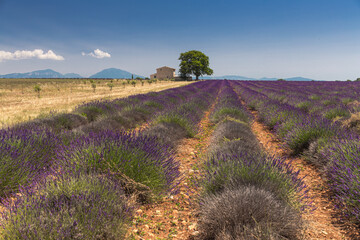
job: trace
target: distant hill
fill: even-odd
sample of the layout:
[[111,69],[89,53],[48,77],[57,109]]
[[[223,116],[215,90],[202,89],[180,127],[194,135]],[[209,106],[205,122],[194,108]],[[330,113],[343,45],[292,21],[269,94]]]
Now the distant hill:
[[45,69],[47,70],[41,70],[25,73],[13,73],[4,75],[0,75],[1,78],[60,78],[64,76],[62,74],[57,72],[50,69]]
[[257,80],[267,81],[271,81],[278,80],[278,78],[270,78],[264,77]]
[[105,69],[95,74],[90,76],[89,78],[132,78],[132,74],[134,78],[139,77],[144,78],[143,76],[137,75],[120,69],[112,68],[108,68],[110,69]]
[[291,81],[315,81],[312,79],[300,77],[293,77],[291,78],[286,78],[286,80]]
[[80,75],[75,73],[69,73],[62,75],[66,78],[84,78]]
[[66,74],[64,75],[51,69],[47,69],[43,70],[39,70],[31,72],[25,73],[14,73],[2,75],[0,75],[0,78],[83,78],[80,75],[72,73]]
[[[0,75],[0,78],[84,78],[80,75],[75,73],[72,73],[62,74],[51,69],[47,69],[43,70],[39,70],[31,72],[25,73],[14,73],[2,75]],[[112,68],[108,68],[110,69],[105,69],[95,74],[90,76],[89,78],[131,78],[133,74],[133,78],[139,77],[143,78],[145,77],[135,74],[120,69]]]
[[[270,81],[275,81],[279,79],[280,78],[269,78],[265,77],[261,78],[251,78],[243,76],[233,75],[225,75],[223,76],[203,76],[198,78],[203,79],[218,79],[237,80],[251,80]],[[293,77],[291,78],[285,78],[285,80],[290,81],[315,81],[312,79],[300,77]]]

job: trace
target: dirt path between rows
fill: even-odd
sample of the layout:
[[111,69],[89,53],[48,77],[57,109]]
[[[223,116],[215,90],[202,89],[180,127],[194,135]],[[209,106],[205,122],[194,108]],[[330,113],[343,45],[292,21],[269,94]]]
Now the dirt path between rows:
[[133,223],[128,232],[128,239],[179,239],[183,240],[188,239],[197,234],[197,210],[196,199],[197,193],[193,184],[193,177],[198,176],[200,171],[196,168],[200,163],[201,155],[205,152],[208,147],[211,133],[210,128],[209,116],[215,105],[214,103],[205,114],[199,125],[200,129],[198,134],[193,138],[186,139],[182,140],[176,150],[176,157],[180,164],[181,180],[178,187],[179,191],[176,195],[165,196],[161,201],[141,206],[135,213]]
[[318,170],[303,159],[298,157],[290,157],[290,150],[285,148],[281,140],[280,140],[263,124],[257,120],[257,111],[250,111],[256,118],[252,125],[252,129],[253,131],[264,148],[268,153],[280,157],[285,158],[288,163],[289,161],[296,171],[300,170],[299,177],[304,178],[304,182],[308,187],[309,191],[308,195],[312,200],[312,205],[316,209],[312,211],[307,211],[303,213],[303,218],[305,221],[305,226],[306,228],[304,234],[305,239],[359,239],[359,236],[350,236],[349,232],[353,232],[351,227],[339,222],[341,221],[333,216],[338,215],[334,206],[329,197],[329,190],[327,185]]

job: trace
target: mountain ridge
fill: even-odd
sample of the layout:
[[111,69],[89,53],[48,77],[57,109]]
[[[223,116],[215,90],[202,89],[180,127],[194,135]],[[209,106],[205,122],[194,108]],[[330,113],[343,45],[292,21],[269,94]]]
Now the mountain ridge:
[[46,69],[42,70],[38,70],[30,72],[22,73],[13,73],[2,75],[0,75],[0,78],[81,78],[83,77],[78,74],[72,73],[62,74],[51,69]]
[[[58,72],[51,69],[46,69],[42,70],[38,70],[30,72],[22,73],[12,73],[8,74],[0,75],[0,78],[86,78],[76,73],[70,73],[62,74]],[[132,75],[134,78],[139,77],[144,78],[144,77],[127,71],[115,68],[108,68],[94,74],[87,78],[132,78]]]
[[144,77],[121,69],[113,68],[108,68],[90,76],[89,78],[133,78],[131,77],[135,78],[137,77],[144,78]]

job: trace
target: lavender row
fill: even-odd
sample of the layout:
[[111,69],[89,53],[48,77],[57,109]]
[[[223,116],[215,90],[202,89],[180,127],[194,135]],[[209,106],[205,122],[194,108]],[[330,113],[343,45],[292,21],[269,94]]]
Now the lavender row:
[[282,102],[298,108],[307,113],[319,115],[328,119],[340,121],[347,123],[349,118],[360,111],[359,105],[360,97],[360,84],[355,82],[307,82],[309,83],[301,82],[257,82],[248,84],[248,87],[261,92],[271,99],[278,100]]
[[213,112],[211,113],[210,118],[213,123],[216,123],[221,121],[225,118],[232,118],[237,119],[240,121],[248,122],[252,117],[240,102],[240,101],[236,94],[231,87],[229,81],[224,81],[223,83],[223,87],[220,94],[219,95],[217,104],[215,107]]
[[169,111],[161,112],[156,115],[151,123],[149,128],[145,130],[145,133],[151,136],[156,136],[164,143],[175,147],[178,141],[186,137],[194,137],[199,129],[198,124],[203,117],[204,113],[212,104],[215,100],[221,86],[221,81],[208,81],[204,87],[196,93],[193,93],[182,105],[174,105]]
[[191,94],[204,86],[204,81],[182,87],[169,89],[159,92],[153,92],[146,94],[141,94],[135,95],[122,99],[94,101],[77,106],[74,111],[70,113],[58,114],[54,113],[47,117],[38,119],[18,125],[17,128],[26,128],[43,127],[59,133],[64,130],[73,130],[80,133],[106,130],[108,128],[112,128],[118,130],[133,128],[147,121],[156,113],[161,111],[165,111],[170,108],[175,104],[179,104]]
[[220,114],[221,118],[213,118],[215,130],[212,136],[211,143],[200,182],[202,189],[200,201],[199,239],[270,239],[279,238],[298,239],[302,227],[300,213],[306,205],[306,189],[304,184],[298,176],[298,172],[294,172],[290,165],[279,159],[268,156],[263,152],[256,138],[248,125],[252,119],[240,101],[237,95],[230,86],[229,82],[224,82],[224,87],[219,95],[219,100],[212,115],[216,116],[224,109],[233,108],[243,113],[234,115],[230,110],[227,114]]
[[[304,155],[306,159],[318,167],[323,173],[327,180],[338,208],[342,211],[347,218],[357,223],[360,223],[360,204],[358,200],[360,197],[360,138],[357,133],[345,127],[340,123],[329,119],[322,115],[316,114],[311,114],[299,108],[282,101],[268,98],[264,91],[254,89],[252,83],[242,82],[234,83],[235,87],[247,103],[258,111],[261,120],[275,132],[279,137],[283,139],[286,145],[291,149],[293,154],[300,154]],[[353,85],[336,83],[336,86],[341,87],[342,91],[348,87],[350,92]],[[295,92],[302,92],[301,88]],[[310,86],[316,86],[313,82]],[[319,87],[323,87],[321,83]]]
[[[90,132],[102,130],[110,128],[115,130],[128,129],[132,128],[153,120],[156,115],[163,112],[167,112],[176,106],[184,104],[191,98],[193,94],[198,92],[208,85],[206,82],[198,82],[197,83],[174,89],[166,90],[159,93],[151,93],[141,97],[140,100],[138,98],[132,99],[132,102],[128,104],[120,111],[111,111],[98,116],[96,121],[78,129],[80,132]],[[89,108],[87,105],[87,107],[78,109],[79,112],[83,113],[85,109],[87,112]]]

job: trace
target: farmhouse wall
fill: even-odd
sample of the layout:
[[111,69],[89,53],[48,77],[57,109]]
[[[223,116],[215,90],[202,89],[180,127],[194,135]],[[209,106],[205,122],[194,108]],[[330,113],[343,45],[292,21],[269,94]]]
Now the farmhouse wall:
[[156,78],[160,80],[167,79],[171,79],[175,78],[175,69],[173,68],[167,67],[165,66],[163,67],[155,69],[158,71],[154,74],[150,75],[151,80],[152,79]]

